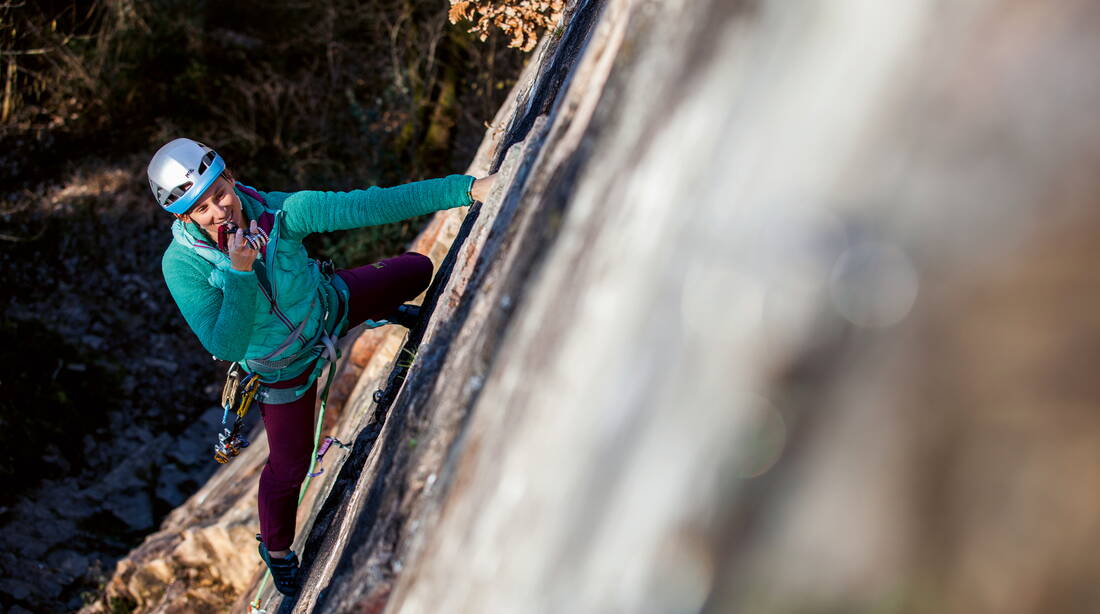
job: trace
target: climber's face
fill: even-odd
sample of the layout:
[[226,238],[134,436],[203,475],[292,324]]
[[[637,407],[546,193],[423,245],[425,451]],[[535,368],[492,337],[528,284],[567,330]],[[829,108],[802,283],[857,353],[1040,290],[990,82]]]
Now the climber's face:
[[194,222],[204,229],[209,236],[215,239],[218,235],[218,227],[231,220],[241,227],[246,227],[240,199],[236,194],[231,183],[224,176],[218,178],[207,190],[193,208],[179,218],[186,222]]

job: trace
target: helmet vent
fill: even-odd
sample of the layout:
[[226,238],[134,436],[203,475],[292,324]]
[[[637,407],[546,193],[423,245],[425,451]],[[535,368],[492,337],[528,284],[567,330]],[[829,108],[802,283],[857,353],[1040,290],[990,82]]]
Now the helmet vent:
[[202,159],[199,165],[198,172],[199,176],[203,175],[213,162],[216,155],[214,151],[208,151]]
[[174,202],[184,195],[186,192],[193,184],[191,181],[176,187],[170,192],[165,200],[165,205],[168,205]]

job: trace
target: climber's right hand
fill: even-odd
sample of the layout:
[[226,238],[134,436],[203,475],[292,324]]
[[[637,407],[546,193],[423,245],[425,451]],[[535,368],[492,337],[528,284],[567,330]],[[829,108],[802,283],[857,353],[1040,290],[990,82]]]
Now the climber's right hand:
[[493,188],[498,174],[494,173],[487,176],[475,180],[471,185],[470,194],[472,200],[484,202],[487,199]]
[[[252,248],[250,244],[245,238],[245,234],[243,229],[239,228],[229,239],[229,255],[231,260],[231,264],[234,269],[240,271],[251,271],[254,263],[258,255],[258,250]],[[257,223],[254,219],[251,223],[250,233],[255,234],[257,231]]]

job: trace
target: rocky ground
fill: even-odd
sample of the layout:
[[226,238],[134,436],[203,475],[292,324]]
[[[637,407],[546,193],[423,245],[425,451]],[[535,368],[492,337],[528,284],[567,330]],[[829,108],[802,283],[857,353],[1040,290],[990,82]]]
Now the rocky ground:
[[176,436],[140,425],[125,425],[125,434],[112,441],[112,450],[104,452],[89,438],[85,449],[90,457],[83,472],[78,477],[48,480],[32,489],[3,511],[4,525],[0,537],[0,565],[5,575],[0,581],[0,589],[12,603],[10,612],[19,612],[20,603],[35,612],[74,611],[94,596],[120,557],[131,549],[133,542],[153,530],[168,511],[183,503],[213,472],[216,467],[209,450],[220,427],[222,410],[212,406]]
[[[216,467],[208,452],[222,415],[215,407],[220,366],[210,359],[180,320],[159,273],[159,258],[167,239],[167,221],[143,201],[142,162],[135,158],[112,168],[96,162],[71,163],[62,182],[42,185],[11,199],[3,219],[6,240],[0,253],[0,273],[9,292],[2,304],[7,341],[3,353],[8,375],[3,380],[6,420],[11,423],[13,414],[43,418],[41,422],[25,422],[15,429],[18,439],[4,443],[16,449],[17,471],[0,507],[0,604],[40,612],[72,611],[99,588],[117,560],[205,481]],[[32,395],[57,382],[66,402],[48,405]],[[31,442],[32,461],[19,459],[25,444]]]

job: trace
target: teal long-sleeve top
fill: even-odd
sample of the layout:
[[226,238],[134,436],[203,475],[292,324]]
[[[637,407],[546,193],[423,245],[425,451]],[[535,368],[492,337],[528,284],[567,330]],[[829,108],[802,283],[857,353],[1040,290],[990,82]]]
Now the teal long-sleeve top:
[[[470,189],[475,178],[464,175],[454,175],[387,188],[374,187],[346,192],[321,191],[259,192],[263,202],[236,188],[246,219],[258,219],[265,210],[274,214],[277,220],[264,258],[256,260],[252,271],[241,272],[231,268],[228,255],[218,250],[198,225],[177,220],[173,225],[173,240],[162,258],[162,271],[171,294],[183,316],[204,347],[217,358],[237,362],[264,357],[281,346],[293,329],[300,327],[303,341],[314,337],[321,325],[330,333],[341,325],[330,315],[341,310],[330,308],[342,298],[332,283],[321,276],[302,246],[302,239],[312,233],[381,225],[437,211],[471,204]],[[265,374],[264,381],[278,381],[301,373],[308,364],[297,364],[275,373]],[[301,351],[303,346],[291,346],[279,355],[285,357]],[[317,308],[317,295],[329,307],[323,310]]]

